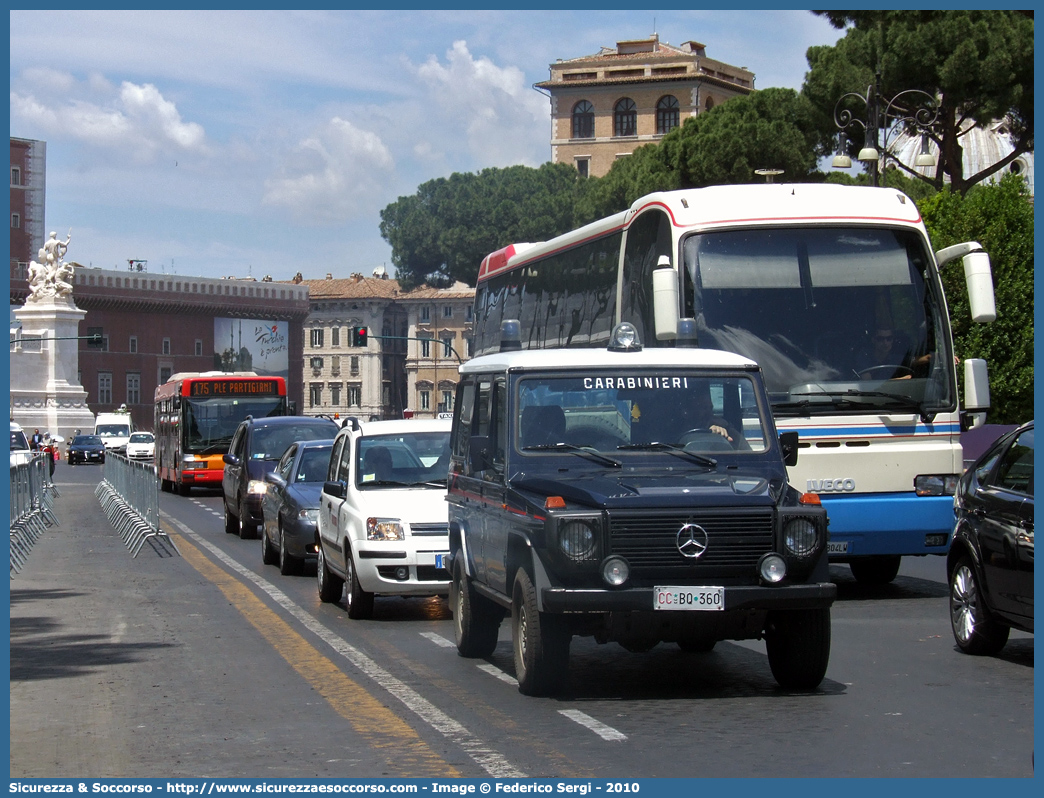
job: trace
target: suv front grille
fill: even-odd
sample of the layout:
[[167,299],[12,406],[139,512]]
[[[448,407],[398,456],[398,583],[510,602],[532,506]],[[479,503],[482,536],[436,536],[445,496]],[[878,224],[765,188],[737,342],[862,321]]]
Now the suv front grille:
[[[732,511],[716,508],[678,513],[610,513],[610,547],[612,552],[626,557],[635,576],[647,575],[660,577],[690,573],[695,569],[720,575],[739,575],[751,572],[763,554],[773,549],[773,509]],[[686,558],[680,553],[677,543],[679,530],[688,523],[697,524],[708,533],[707,551],[700,558]]]

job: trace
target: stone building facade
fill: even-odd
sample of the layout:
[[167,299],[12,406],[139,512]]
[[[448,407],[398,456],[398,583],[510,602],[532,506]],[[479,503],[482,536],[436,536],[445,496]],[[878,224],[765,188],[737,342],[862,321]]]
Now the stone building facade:
[[737,67],[706,57],[705,45],[690,40],[677,47],[660,41],[657,33],[646,39],[619,41],[614,49],[606,47],[596,54],[560,60],[550,66],[550,79],[534,86],[550,95],[552,127],[552,161],[574,165],[583,176],[605,176],[616,159],[629,155],[639,146],[660,141],[663,135],[689,118],[732,98],[752,93],[755,75],[743,67]]
[[[432,417],[448,405],[450,410],[457,381],[457,353],[464,360],[469,347],[474,290],[462,284],[449,289],[420,288],[404,293],[397,282],[384,276],[335,278],[330,274],[323,280],[296,278],[292,283],[308,287],[310,310],[304,329],[303,383],[306,401],[300,411],[310,415],[353,416],[365,419]],[[366,346],[355,345],[353,330],[363,326],[367,331]]]

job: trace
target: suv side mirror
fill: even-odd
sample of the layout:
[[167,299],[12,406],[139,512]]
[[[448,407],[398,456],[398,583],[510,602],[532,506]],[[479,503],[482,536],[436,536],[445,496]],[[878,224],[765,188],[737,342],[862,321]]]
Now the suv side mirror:
[[798,460],[798,453],[799,433],[795,431],[790,431],[779,434],[779,441],[783,455],[785,466],[793,466],[797,464]]
[[268,483],[280,488],[285,488],[287,484],[286,480],[281,475],[274,471],[273,472],[269,472],[264,475],[264,480]]
[[340,481],[326,481],[324,483],[322,492],[335,498],[342,499],[346,497],[346,487],[344,483]]
[[239,458],[231,454],[227,453],[222,456],[223,462],[228,465],[235,466],[241,465],[240,464]]
[[487,470],[491,465],[492,456],[491,447],[491,442],[489,436],[478,436],[472,435],[469,440],[468,463],[469,471],[473,472]]

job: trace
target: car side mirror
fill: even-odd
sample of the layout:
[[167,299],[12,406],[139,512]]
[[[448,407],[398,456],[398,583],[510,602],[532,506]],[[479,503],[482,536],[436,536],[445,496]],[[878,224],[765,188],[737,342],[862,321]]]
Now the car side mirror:
[[325,481],[323,487],[323,493],[324,493],[334,498],[343,499],[346,495],[346,486],[344,482],[338,481]]
[[779,434],[779,439],[780,447],[782,451],[784,462],[786,466],[793,466],[797,464],[798,460],[798,453],[799,433],[795,431],[790,431]]
[[273,471],[265,474],[264,479],[267,482],[279,488],[285,488],[287,484],[286,480],[279,474]]
[[239,458],[234,455],[226,453],[222,457],[223,462],[228,465],[235,466],[241,465],[240,464]]
[[487,470],[491,465],[492,456],[490,438],[487,436],[478,436],[472,435],[469,440],[468,465],[471,472]]

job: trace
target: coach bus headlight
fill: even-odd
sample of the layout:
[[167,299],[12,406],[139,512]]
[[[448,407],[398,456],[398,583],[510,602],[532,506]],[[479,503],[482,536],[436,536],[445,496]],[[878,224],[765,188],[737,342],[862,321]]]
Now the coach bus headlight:
[[955,474],[938,474],[936,475],[919,475],[915,477],[914,484],[916,495],[921,496],[953,496],[960,476]]
[[207,462],[202,460],[198,460],[191,456],[184,456],[182,463],[182,471],[193,470],[205,470],[207,467]]
[[267,485],[264,481],[258,480],[249,480],[247,487],[247,494],[262,496],[267,492]]

